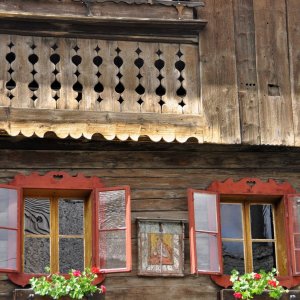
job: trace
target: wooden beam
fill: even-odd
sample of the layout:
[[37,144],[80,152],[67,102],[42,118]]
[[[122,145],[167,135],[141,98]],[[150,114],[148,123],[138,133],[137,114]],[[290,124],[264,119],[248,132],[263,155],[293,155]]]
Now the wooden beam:
[[36,135],[42,137],[48,132],[54,132],[58,137],[63,138],[70,136],[74,138],[79,138],[83,136],[90,138],[95,134],[101,134],[107,139],[111,140],[117,137],[122,140],[126,140],[130,138],[137,141],[140,136],[148,136],[154,141],[164,140],[170,142],[176,139],[181,142],[185,142],[189,138],[193,137],[202,143],[204,122],[203,117],[198,115],[157,114],[147,113],[118,113],[104,112],[82,111],[59,110],[43,109],[21,109],[5,107],[0,107],[0,130],[4,130],[10,135],[16,136],[20,133],[26,136]]

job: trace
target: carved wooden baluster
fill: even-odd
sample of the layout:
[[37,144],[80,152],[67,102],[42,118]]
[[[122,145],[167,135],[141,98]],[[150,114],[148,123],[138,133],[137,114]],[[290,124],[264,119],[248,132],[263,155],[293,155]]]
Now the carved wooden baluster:
[[97,41],[89,39],[77,39],[77,44],[78,48],[77,54],[82,58],[81,62],[78,66],[79,75],[78,78],[79,82],[83,85],[82,95],[82,99],[79,104],[79,110],[95,110],[96,105],[96,101],[98,97],[97,93],[95,92],[94,88],[98,81],[96,74],[98,70],[96,66],[93,62],[94,57],[97,55],[97,51],[95,50],[97,46]]
[[118,83],[118,77],[116,76],[118,73],[118,68],[114,63],[114,59],[116,55],[116,51],[115,50],[118,46],[116,42],[112,41],[98,41],[98,45],[100,49],[98,53],[102,57],[103,61],[100,67],[100,70],[102,81],[101,81],[104,89],[102,93],[100,93],[102,100],[99,105],[99,109],[102,111],[120,111],[120,103],[118,102],[119,94],[115,90],[115,88]]
[[184,88],[186,92],[186,95],[183,100],[185,104],[183,108],[183,113],[190,114],[199,114],[201,111],[200,88],[199,71],[200,73],[199,66],[199,62],[198,47],[191,45],[181,45],[180,47],[183,54],[182,58],[185,63],[185,67],[181,73],[184,79],[182,83]]
[[160,57],[164,62],[164,66],[161,71],[161,74],[163,77],[161,82],[166,91],[165,95],[161,96],[164,103],[162,106],[162,113],[181,113],[181,108],[179,105],[180,99],[177,95],[176,92],[180,85],[178,79],[181,73],[175,68],[175,64],[178,58],[176,54],[179,48],[177,44],[160,44],[160,49],[162,53]]
[[160,98],[156,93],[156,90],[160,83],[158,78],[159,74],[158,70],[155,66],[155,62],[158,57],[156,53],[159,48],[157,43],[139,43],[139,47],[141,50],[140,57],[143,59],[144,63],[140,70],[140,74],[142,75],[140,82],[145,89],[145,94],[143,98],[144,102],[141,108],[141,112],[152,112],[159,113],[161,112],[161,108],[159,104]]
[[120,68],[120,72],[122,76],[120,80],[124,86],[124,92],[121,94],[124,100],[121,104],[121,112],[140,112],[141,107],[138,101],[140,97],[138,93],[137,94],[135,90],[139,83],[139,81],[137,77],[138,73],[138,69],[136,68],[134,63],[138,56],[136,52],[138,45],[136,42],[118,42],[118,46],[121,50],[123,54],[122,56],[123,60],[123,64]]
[[12,78],[16,83],[16,87],[14,91],[14,97],[11,102],[11,107],[26,108],[34,108],[34,102],[32,98],[35,94],[28,88],[29,84],[32,80],[32,74],[33,66],[29,60],[29,56],[33,54],[33,49],[31,48],[33,44],[33,38],[28,36],[11,36],[11,40],[14,45],[13,49],[16,56],[16,59],[12,62],[11,67],[14,71],[12,74]]
[[77,93],[73,90],[73,86],[76,82],[77,78],[75,74],[76,70],[76,66],[72,63],[72,58],[77,52],[73,49],[76,45],[76,39],[57,39],[57,48],[56,53],[60,56],[60,60],[56,67],[58,73],[56,76],[57,80],[61,83],[61,88],[58,93],[59,99],[57,99],[57,109],[72,109],[76,110],[79,106],[77,99],[76,101]]
[[38,57],[38,61],[35,65],[35,72],[36,70],[35,78],[39,85],[39,87],[36,93],[37,99],[35,102],[35,107],[39,108],[56,109],[56,102],[53,97],[54,96],[51,87],[52,82],[55,80],[55,76],[53,73],[55,66],[53,63],[51,63],[50,57],[53,51],[52,47],[55,43],[55,39],[53,38],[38,37],[34,37],[34,43],[36,47],[34,50],[35,53]]
[[13,57],[7,57],[11,51],[9,46],[11,42],[10,40],[10,36],[8,35],[0,35],[0,106],[10,106],[11,104],[11,99],[9,98],[10,92],[10,91],[7,87],[7,83],[9,82],[11,78],[11,74],[12,70],[9,61],[14,58],[14,54],[10,54]]

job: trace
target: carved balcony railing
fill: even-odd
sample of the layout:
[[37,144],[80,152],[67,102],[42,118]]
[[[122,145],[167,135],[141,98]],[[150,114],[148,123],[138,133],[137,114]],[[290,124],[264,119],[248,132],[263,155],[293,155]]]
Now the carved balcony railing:
[[7,35],[0,35],[0,81],[1,87],[0,106],[19,108],[52,109],[60,109],[111,112],[196,114],[200,114],[198,46],[192,45],[99,40]]

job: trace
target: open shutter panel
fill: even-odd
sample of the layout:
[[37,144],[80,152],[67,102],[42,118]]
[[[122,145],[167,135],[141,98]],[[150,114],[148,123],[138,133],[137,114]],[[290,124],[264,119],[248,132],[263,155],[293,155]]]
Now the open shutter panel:
[[20,209],[20,190],[16,188],[6,185],[0,185],[0,272],[18,272],[20,268],[20,255],[19,251],[20,247],[19,243],[20,237],[19,215]]
[[130,197],[130,191],[129,187],[115,187],[113,188],[109,188],[97,189],[98,215],[98,220],[99,264],[100,270],[105,273],[131,271],[131,236]]
[[190,221],[190,233],[191,255],[191,269],[193,273],[216,274],[222,274],[222,263],[221,240],[220,233],[219,210],[219,197],[217,193],[197,190],[189,190],[188,194]]
[[291,244],[292,259],[293,271],[294,275],[300,275],[300,194],[295,194],[293,195],[288,195],[289,209],[290,232]]

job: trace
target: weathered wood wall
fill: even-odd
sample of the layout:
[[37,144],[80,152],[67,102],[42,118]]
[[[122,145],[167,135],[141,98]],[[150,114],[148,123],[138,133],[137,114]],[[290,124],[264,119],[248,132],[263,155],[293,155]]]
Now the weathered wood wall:
[[[101,113],[112,105],[104,101],[112,101],[119,95],[106,95],[107,91],[99,94],[105,98],[101,105],[94,101],[97,107],[91,102],[90,97],[94,92],[90,85],[96,83],[97,79],[86,78],[86,68],[80,66],[78,79],[84,86],[83,98],[78,105],[71,86],[76,80],[70,67],[70,78],[57,78],[62,81],[71,80],[70,93],[66,94],[63,86],[58,101],[53,101],[54,93],[51,97],[49,84],[53,79],[53,74],[40,76],[41,70],[37,70],[37,80],[47,84],[34,94],[40,98],[32,104],[32,93],[24,84],[24,91],[13,94],[14,98],[10,100],[3,96],[7,91],[4,85],[1,89],[0,103],[4,106],[12,106],[11,111],[0,110],[0,127],[13,136],[21,132],[28,136],[35,132],[41,136],[47,131],[56,131],[59,137],[71,136],[80,138],[81,134],[89,138],[96,132],[103,134],[106,138],[135,139],[145,134],[155,141],[164,138],[167,142],[176,139],[183,142],[189,137],[194,137],[200,142],[231,144],[260,144],[300,146],[300,28],[300,5],[298,0],[207,0],[205,8],[196,8],[198,14],[192,14],[192,8],[185,8],[183,18],[176,23],[177,13],[175,8],[163,6],[159,9],[157,5],[149,6],[119,3],[93,3],[92,8],[94,14],[92,18],[87,17],[85,7],[78,1],[45,0],[41,6],[37,6],[33,0],[4,1],[0,5],[0,33],[18,33],[30,35],[33,28],[42,35],[67,36],[82,37],[84,30],[89,37],[98,39],[97,34],[87,28],[99,27],[108,15],[113,18],[120,17],[115,25],[120,27],[120,23],[123,19],[121,31],[107,39],[134,40],[131,45],[141,42],[146,55],[146,48],[151,52],[156,42],[171,43],[182,38],[182,44],[186,44],[193,51],[185,55],[186,65],[194,66],[197,61],[197,36],[191,31],[194,37],[189,36],[188,31],[200,27],[206,22],[196,25],[192,22],[206,20],[208,25],[199,33],[199,47],[200,61],[199,68],[192,70],[186,66],[190,74],[182,74],[185,79],[182,86],[188,91],[184,101],[192,104],[191,109],[182,109],[179,105],[180,101],[175,92],[179,84],[164,77],[161,82],[167,90],[161,112],[150,80],[146,80],[146,73],[141,69],[141,74],[145,77],[139,80],[146,89],[146,94],[141,98],[146,102],[142,105],[137,105],[139,95],[134,93],[134,89],[138,84],[138,78],[133,75],[120,79],[130,88],[122,94],[127,99],[118,109],[107,109],[113,112],[120,111],[134,126],[127,126],[126,121],[108,117],[111,122],[108,133],[102,120],[108,118]],[[65,122],[49,122],[45,118],[32,125],[35,112],[31,110],[25,113],[15,111],[15,107],[45,108],[45,103],[49,109],[53,109],[53,117],[59,118],[57,110],[52,108],[57,104],[58,110],[66,107],[76,110],[97,110],[98,118],[94,118],[88,129],[72,120],[72,115],[68,115]],[[127,21],[129,17],[136,20],[142,16],[148,22],[142,37],[132,34],[133,26]],[[199,114],[195,116],[189,116],[192,121],[169,122],[164,128],[157,126],[161,120],[165,123],[167,114]],[[171,62],[175,50],[163,43],[166,62]],[[17,56],[16,61],[12,62],[12,70],[20,65],[31,69],[32,65]],[[166,63],[164,71],[177,78],[178,72],[172,63]],[[7,72],[10,66],[4,59],[1,74],[4,82],[11,77]],[[158,82],[158,70],[154,68],[148,71],[153,80]],[[151,122],[140,119],[140,114],[150,113]],[[8,51],[4,35],[1,41],[2,52]],[[121,73],[132,69],[125,63],[121,68]],[[16,115],[29,115],[28,119],[18,119]],[[198,83],[199,92],[195,90],[194,76]],[[53,71],[53,65],[48,63],[47,71]],[[59,25],[54,19],[60,19],[66,22]],[[37,21],[31,23],[25,22],[29,17]],[[42,64],[47,65],[47,61],[40,60],[36,65]],[[100,68],[101,77],[104,78],[103,64]],[[86,121],[90,115],[82,114]],[[138,117],[125,114],[131,112]],[[14,72],[11,76],[18,81]],[[144,45],[148,40],[153,44]],[[15,121],[6,126],[8,121]],[[151,85],[146,87],[146,81]]]
[[203,103],[209,126],[209,133],[204,140],[217,143],[221,142],[228,143],[241,142],[247,144],[300,145],[299,134],[300,66],[299,49],[300,7],[299,0],[236,0],[228,1],[216,0],[214,1],[206,1],[206,8],[200,10],[199,15],[208,20],[208,24],[200,36]]
[[[137,217],[188,219],[187,206],[187,188],[204,189],[214,180],[224,180],[229,177],[236,179],[247,177],[257,177],[263,180],[270,178],[280,181],[287,180],[300,192],[300,150],[296,148],[286,148],[243,146],[217,146],[193,144],[174,144],[143,142],[139,143],[129,142],[113,142],[40,139],[20,139],[7,137],[0,140],[0,182],[5,183],[12,179],[18,172],[28,174],[33,171],[37,171],[43,174],[50,170],[63,170],[75,175],[80,172],[88,176],[98,176],[103,179],[107,186],[130,185],[132,202],[132,227],[133,269],[132,273],[108,275],[105,283],[108,289],[107,299],[126,299],[130,300],[149,299],[193,299],[214,300],[218,289],[210,280],[209,276],[198,276],[190,275],[189,244],[187,237],[185,243],[185,278],[146,278],[137,276],[137,235],[135,221]],[[15,288],[6,281],[0,281],[0,294]]]

